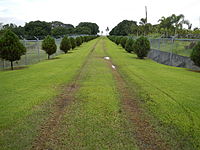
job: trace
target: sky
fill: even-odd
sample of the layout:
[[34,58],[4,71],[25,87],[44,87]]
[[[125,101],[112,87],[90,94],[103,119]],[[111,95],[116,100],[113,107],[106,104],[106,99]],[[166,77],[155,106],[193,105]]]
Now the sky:
[[185,18],[193,24],[193,28],[196,27],[200,27],[200,10],[199,12],[200,4],[200,0],[162,0],[97,0],[34,0],[0,0],[0,23],[13,23],[24,26],[25,22],[38,20],[50,22],[53,21],[60,21],[67,24],[73,24],[75,27],[80,22],[93,22],[99,24],[100,30],[105,32],[106,27],[110,27],[108,28],[111,29],[120,22],[125,19],[129,20],[133,20],[139,22],[140,19],[145,17],[145,5],[148,9],[148,22],[153,24],[157,24],[159,19],[163,16],[167,17],[173,14],[179,15],[180,14],[184,14]]

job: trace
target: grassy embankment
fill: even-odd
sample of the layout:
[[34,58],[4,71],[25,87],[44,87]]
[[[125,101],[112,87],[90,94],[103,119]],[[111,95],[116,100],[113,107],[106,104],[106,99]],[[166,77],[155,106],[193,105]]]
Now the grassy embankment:
[[61,85],[69,83],[72,79],[78,70],[82,65],[86,57],[93,46],[97,40],[90,41],[92,42],[84,44],[73,51],[65,55],[61,55],[55,59],[50,60],[46,60],[34,65],[29,66],[25,69],[10,71],[1,71],[0,74],[0,140],[0,149],[24,149],[31,146],[31,143],[37,134],[36,130],[37,130],[45,117],[50,111],[51,103],[53,103],[53,98],[57,95],[62,91]]
[[136,55],[125,52],[125,50],[106,39],[106,46],[114,64],[117,65],[117,68],[121,73],[124,78],[131,87],[135,87],[137,84],[137,89],[136,91],[142,99],[144,103],[159,122],[160,126],[164,127],[159,131],[163,131],[166,136],[169,131],[169,140],[174,144],[174,148],[178,148],[187,149],[199,149],[200,143],[200,116],[199,118],[200,110],[200,91],[199,93],[200,85],[200,74],[195,72],[190,71],[186,69],[178,68],[164,65],[156,63],[151,60],[141,60],[136,58]]

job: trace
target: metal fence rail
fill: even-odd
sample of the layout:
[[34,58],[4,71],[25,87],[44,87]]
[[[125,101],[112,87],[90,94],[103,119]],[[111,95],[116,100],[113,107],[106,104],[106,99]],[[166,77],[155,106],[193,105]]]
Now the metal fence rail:
[[181,39],[165,38],[161,38],[159,39],[149,39],[151,44],[151,49],[154,49],[162,51],[169,52],[173,54],[173,53],[176,54],[183,56],[185,56],[189,57],[191,54],[192,50],[196,43],[196,42],[200,41],[200,39]]

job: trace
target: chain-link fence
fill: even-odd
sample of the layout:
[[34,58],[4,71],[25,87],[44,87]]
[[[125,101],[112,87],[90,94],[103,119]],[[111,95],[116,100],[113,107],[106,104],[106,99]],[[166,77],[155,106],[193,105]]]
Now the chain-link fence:
[[200,41],[200,39],[174,39],[170,38],[172,39],[166,38],[161,38],[159,39],[150,39],[151,47],[151,49],[154,49],[167,52],[189,57],[191,53],[194,46],[195,46],[196,42]]
[[[21,59],[18,61],[16,61],[13,63],[14,67],[24,66],[26,65],[30,65],[38,62],[42,60],[47,59],[48,56],[45,51],[41,49],[42,41],[43,40],[22,40],[21,42],[23,43],[26,48],[27,51],[25,55],[21,56]],[[0,60],[0,70],[1,70],[5,69],[10,68],[10,61]],[[51,57],[54,57],[58,55],[64,53],[59,49],[60,45],[61,39],[56,39],[55,41],[57,46],[57,50],[55,54],[51,55]]]

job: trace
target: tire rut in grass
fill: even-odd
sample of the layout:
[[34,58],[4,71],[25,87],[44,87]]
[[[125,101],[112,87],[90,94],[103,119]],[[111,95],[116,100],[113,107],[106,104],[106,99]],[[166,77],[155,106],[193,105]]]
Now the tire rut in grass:
[[41,127],[38,132],[39,132],[38,136],[37,136],[32,145],[32,148],[30,149],[37,150],[52,149],[49,147],[47,147],[47,143],[55,143],[57,142],[59,138],[55,136],[54,132],[55,133],[59,127],[65,113],[66,107],[75,99],[74,96],[76,92],[79,88],[79,80],[81,79],[83,70],[91,56],[96,47],[96,46],[99,41],[99,39],[93,46],[85,60],[81,67],[74,78],[73,77],[72,82],[64,87],[63,86],[63,91],[60,95],[55,98],[54,103],[51,107],[51,113],[44,124],[41,125]]
[[[150,118],[146,115],[145,114],[145,110],[141,108],[139,101],[133,94],[129,89],[128,86],[125,81],[117,70],[117,68],[113,70],[112,66],[113,64],[111,60],[105,60],[110,68],[113,75],[116,81],[116,85],[121,96],[123,110],[125,111],[129,119],[130,119],[133,124],[135,128],[135,133],[134,137],[136,138],[137,144],[138,147],[143,150],[166,150],[171,149],[169,145],[163,140],[162,140],[160,135],[157,132],[155,128],[150,122]],[[105,40],[102,44],[102,49],[104,50],[105,54],[107,54],[106,50]]]

